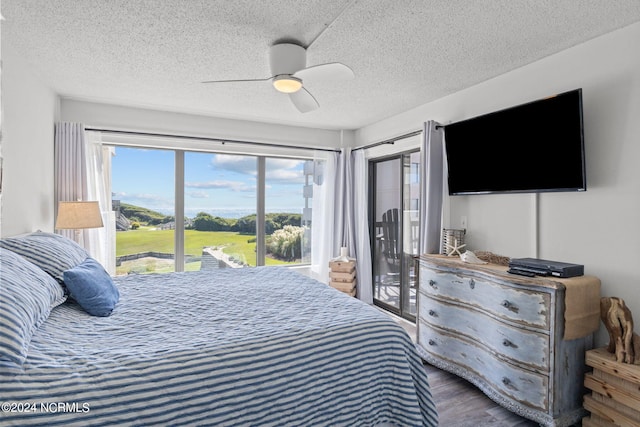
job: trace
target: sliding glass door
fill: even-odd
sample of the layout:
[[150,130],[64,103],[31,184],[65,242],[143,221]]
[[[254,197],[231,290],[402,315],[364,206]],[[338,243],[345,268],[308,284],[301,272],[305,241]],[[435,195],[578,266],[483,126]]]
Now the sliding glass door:
[[416,313],[416,284],[413,257],[418,254],[418,245],[419,173],[419,151],[370,162],[370,172],[372,180],[370,199],[370,218],[374,219],[371,228],[374,303],[405,318],[414,320]]

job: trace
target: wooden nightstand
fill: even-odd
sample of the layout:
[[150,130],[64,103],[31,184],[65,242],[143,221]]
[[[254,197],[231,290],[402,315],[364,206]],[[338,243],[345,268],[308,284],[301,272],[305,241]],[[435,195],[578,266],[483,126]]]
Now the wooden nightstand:
[[349,261],[329,261],[330,274],[330,286],[352,296],[356,295],[356,259],[349,259]]
[[616,362],[613,354],[607,352],[606,348],[598,348],[586,352],[586,365],[593,367],[593,372],[585,375],[584,386],[592,391],[592,395],[584,395],[584,408],[591,412],[591,416],[583,418],[582,423],[583,427],[640,427],[640,365],[635,365]]

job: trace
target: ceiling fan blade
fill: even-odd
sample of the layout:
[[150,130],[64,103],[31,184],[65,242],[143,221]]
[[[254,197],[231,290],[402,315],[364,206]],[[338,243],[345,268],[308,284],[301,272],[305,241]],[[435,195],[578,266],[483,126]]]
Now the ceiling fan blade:
[[314,81],[327,81],[346,80],[353,79],[355,75],[351,68],[341,63],[335,62],[333,63],[329,63],[321,64],[305,68],[294,73],[293,76],[303,80],[310,79]]
[[319,105],[315,98],[303,87],[296,92],[288,94],[292,102],[301,113],[305,113],[319,108]]
[[274,77],[267,77],[269,78],[259,79],[246,79],[226,80],[218,80],[204,81],[201,83],[225,83],[246,82],[258,82],[271,80]]

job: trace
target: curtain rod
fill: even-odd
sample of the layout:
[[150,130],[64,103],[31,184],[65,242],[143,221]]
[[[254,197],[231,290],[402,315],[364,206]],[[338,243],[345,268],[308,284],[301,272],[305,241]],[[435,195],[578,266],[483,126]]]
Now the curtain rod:
[[310,147],[306,147],[291,145],[272,143],[264,143],[253,141],[237,140],[206,137],[184,135],[180,135],[156,133],[147,132],[129,131],[107,129],[93,128],[88,127],[84,130],[91,131],[96,131],[108,133],[145,136],[158,137],[164,137],[193,140],[217,142],[221,142],[223,144],[229,143],[271,147],[286,148],[300,149],[321,151],[334,152],[338,152],[341,150],[335,149]]
[[419,131],[414,131],[394,138],[378,142],[363,146],[355,148],[351,151],[354,151],[362,149],[366,149],[381,145],[389,144],[393,144],[397,141],[411,137],[422,133],[422,130],[417,130]]

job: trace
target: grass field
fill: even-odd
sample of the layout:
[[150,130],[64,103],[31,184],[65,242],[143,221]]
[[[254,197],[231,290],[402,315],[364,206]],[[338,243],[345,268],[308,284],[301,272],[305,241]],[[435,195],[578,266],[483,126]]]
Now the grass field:
[[[238,234],[237,232],[209,232],[193,230],[185,230],[185,255],[201,257],[203,247],[223,247],[223,252],[228,255],[240,260],[251,266],[256,266],[255,242],[248,242],[256,236]],[[116,233],[116,257],[131,254],[146,252],[174,253],[174,230],[158,230],[152,227],[141,226],[138,230],[132,230]],[[165,262],[157,261],[155,266],[146,266],[144,270],[158,272],[171,271],[172,262]],[[273,265],[290,264],[286,262],[267,257],[265,261],[266,265]],[[199,270],[199,263],[185,266],[187,270]],[[117,274],[127,274],[129,266],[125,268],[118,268]],[[139,270],[141,266],[134,269]]]

